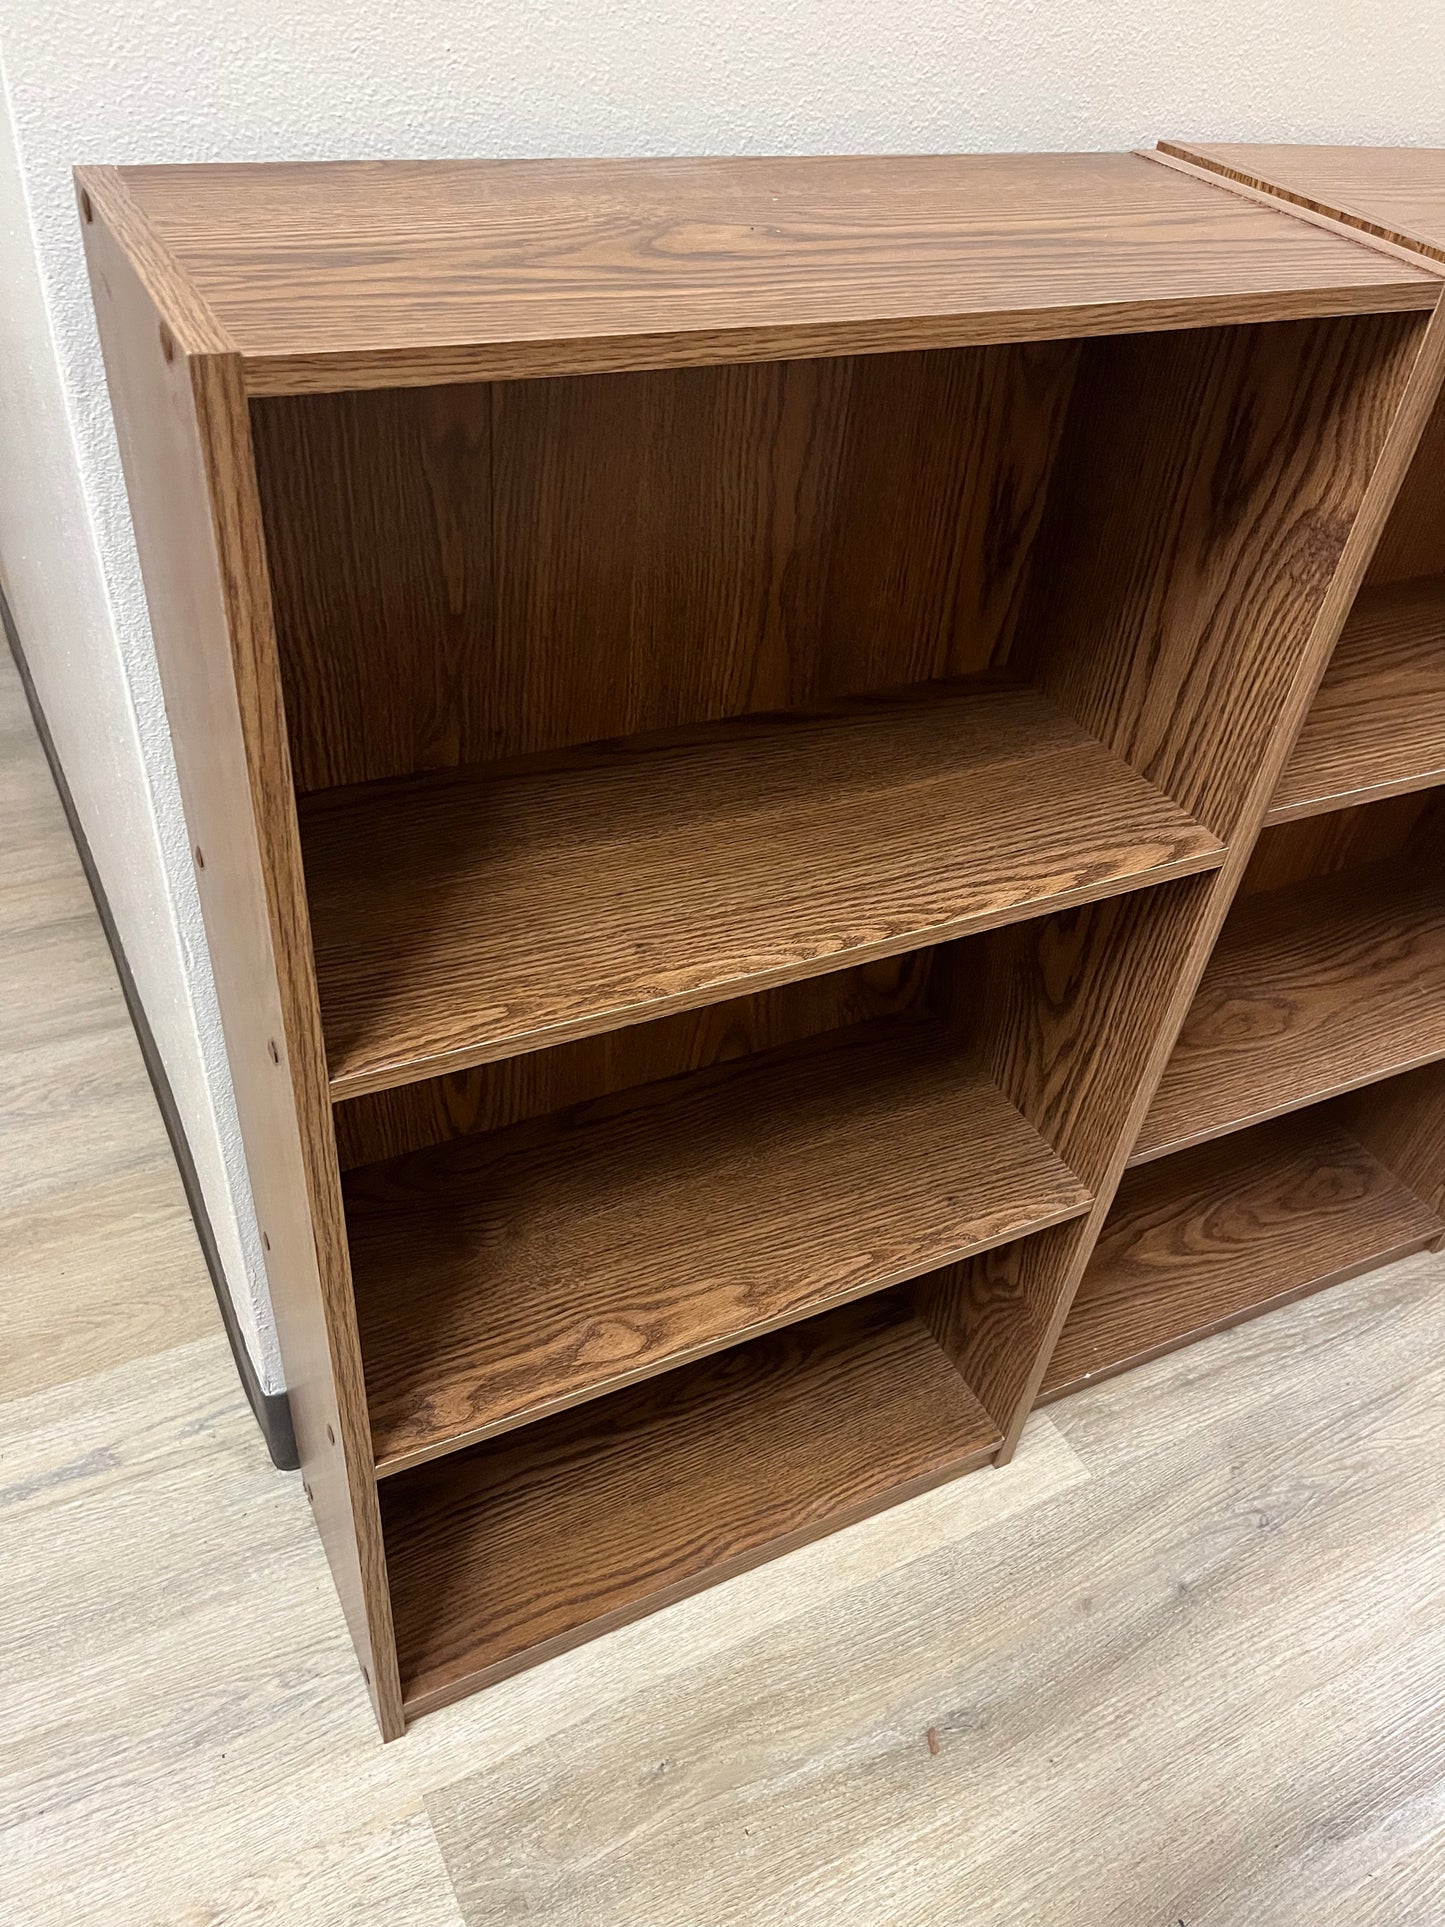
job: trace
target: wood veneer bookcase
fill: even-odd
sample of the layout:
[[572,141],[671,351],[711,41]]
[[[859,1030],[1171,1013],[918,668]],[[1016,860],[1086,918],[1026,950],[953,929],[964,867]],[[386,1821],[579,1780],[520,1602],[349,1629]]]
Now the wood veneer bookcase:
[[1441,382],[1437,272],[1356,232],[1138,155],[862,160],[84,169],[80,211],[306,1482],[383,1728],[815,1534],[1012,1450],[1285,764]]
[[[1045,1374],[1047,1399],[1304,1293],[1445,1240],[1445,490],[1445,401],[1435,407],[1269,808],[1255,850],[1135,1145],[1126,1174]],[[1445,262],[1445,151],[1167,146],[1170,155],[1432,259]]]

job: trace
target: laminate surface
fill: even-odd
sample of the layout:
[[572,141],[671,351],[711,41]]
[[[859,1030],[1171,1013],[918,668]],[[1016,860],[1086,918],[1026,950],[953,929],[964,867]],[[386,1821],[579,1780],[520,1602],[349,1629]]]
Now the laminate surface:
[[1267,825],[1445,783],[1445,576],[1428,577],[1366,587],[1359,595],[1304,724],[1266,818]]
[[875,1506],[982,1463],[998,1442],[997,1430],[920,1323],[892,1300],[881,1298],[790,1328],[459,1457],[446,1458],[383,1486],[382,1499],[405,1700],[411,1710],[435,1704],[508,1667],[547,1658],[573,1637],[614,1626],[743,1568],[750,1561],[863,1516]]
[[[817,708],[848,696],[992,671],[1007,662],[1084,344],[1067,340],[981,348],[273,398],[251,408],[295,784],[307,792],[782,710]],[[1337,495],[1349,495],[1354,439],[1332,450]],[[1394,316],[1373,324],[1411,329],[1418,318]],[[1266,470],[1259,516],[1275,502]]]
[[1445,1054],[1445,883],[1432,864],[1381,863],[1260,893],[1237,901],[1210,961],[1139,1136],[1132,1162],[1138,1163],[1419,1065]]
[[[8,1714],[0,1761],[6,1820],[0,1863],[25,1919],[458,1922],[511,1917],[688,1927],[866,1919],[882,1893],[908,1919],[1040,1920],[1057,1910],[1100,1927],[1200,1918],[1217,1927],[1434,1924],[1442,1914],[1439,1506],[1439,1264],[1420,1258],[1085,1393],[1032,1423],[1018,1467],[943,1487],[866,1525],[532,1672],[380,1749],[300,1494],[267,1467],[217,1338],[5,1401],[0,1610]],[[266,831],[291,835],[284,741],[249,477],[240,359],[192,282],[133,205],[134,266],[183,311],[172,340],[146,302],[130,302],[135,373],[181,350],[152,418],[184,424],[195,401],[213,429],[209,534],[193,468],[148,501],[245,593],[231,641],[254,733]],[[1194,498],[1221,525],[1246,526],[1262,496],[1300,536],[1267,568],[1300,569],[1316,602],[1351,517],[1350,490],[1291,493],[1287,458],[1260,469],[1256,431],[1321,475],[1371,469],[1416,316],[1337,324],[1355,365],[1345,418],[1326,416],[1327,362],[1306,399],[1281,379],[1262,423],[1243,400],[1210,420],[1238,428]],[[1047,1013],[1023,996],[1002,1015],[999,1060],[1011,1061],[1028,1030],[1067,1042],[1078,1007],[1129,1023],[1132,999],[1076,988],[1084,929],[1137,906],[1144,892],[1030,927]],[[1267,583],[1244,567],[1215,616],[1219,635],[1253,610],[1262,647],[1278,629]],[[295,1028],[253,1025],[243,1005],[241,1047],[270,1038],[254,1069],[289,1091]],[[330,1145],[325,1069],[314,1030],[300,1072],[316,1149]],[[306,906],[290,861],[269,867],[285,941],[306,944]],[[358,1369],[340,1409],[347,1455],[368,1424]],[[223,850],[250,819],[236,792],[210,819]],[[97,1192],[73,1255],[85,1267],[108,1229]],[[1265,797],[1284,757],[1235,748]],[[598,1413],[595,1405],[483,1449],[502,1452]],[[1088,1076],[1069,1064],[1046,1095],[1051,1121]],[[206,628],[173,623],[186,598],[162,598],[160,612],[199,655]],[[1122,724],[1149,750],[1154,721],[1132,705]],[[1152,589],[1135,601],[1151,638],[1162,635]],[[447,351],[411,362],[411,377],[436,380]],[[1193,563],[1159,590],[1194,599]],[[1086,1118],[1076,1136],[1107,1154],[1106,1131]],[[111,256],[97,282],[108,298],[125,266]],[[75,1293],[57,1264],[59,1326]],[[8,1051],[25,1003],[16,998],[0,1037]],[[226,874],[206,833],[206,881]],[[667,1376],[621,1397],[661,1396]],[[302,1228],[331,1238],[340,1214]]]
[[483,769],[313,796],[303,806],[303,838],[333,1097],[346,1097],[540,1047],[1213,867],[1223,858],[1219,841],[1029,688],[985,683],[937,688],[815,715],[745,719],[649,744],[604,745],[498,776]]
[[931,1024],[870,1027],[607,1099],[487,1137],[465,1139],[349,1175],[347,1205],[376,1459],[383,1473],[526,1421],[1086,1210],[1091,1196],[971,1059]]
[[1445,148],[1260,144],[1205,144],[1161,141],[1161,149],[1445,262]]
[[0,1399],[12,1399],[190,1341],[218,1328],[215,1304],[179,1178],[102,929],[8,649],[0,642],[0,981],[0,1281],[6,1333],[0,1345]]
[[1048,1366],[1040,1397],[1052,1399],[1295,1297],[1432,1244],[1445,1228],[1440,1218],[1347,1132],[1313,1111],[1177,1154],[1126,1175]]
[[397,1734],[401,1719],[341,1200],[270,593],[246,402],[237,356],[217,351],[190,309],[172,327],[159,306],[155,260],[134,250],[133,210],[108,178],[81,197],[82,234],[194,868],[249,1188],[263,1242],[267,1297],[279,1339],[296,1442],[322,1534],[382,1726]]
[[1424,272],[1127,154],[556,161],[408,161],[81,170],[81,190],[124,192],[182,316],[195,305],[241,356],[254,393],[869,351],[1433,305],[1437,284]]
[[[821,1927],[884,1916],[903,1922],[1187,1927],[1433,1927],[1445,1902],[1438,1451],[1445,1440],[1440,1371],[1433,1361],[1441,1308],[1422,1299],[1439,1261],[1415,1260],[1230,1332],[1050,1408],[1092,1477],[985,1536],[943,1547],[890,1578],[817,1603],[731,1652],[661,1673],[636,1666],[610,1705],[546,1734],[521,1736],[507,1758],[436,1787],[426,1801],[469,1927],[514,1917],[595,1927]],[[994,1481],[988,1473],[948,1489],[962,1507]],[[1418,1290],[1413,1316],[1400,1301],[1408,1279]]]

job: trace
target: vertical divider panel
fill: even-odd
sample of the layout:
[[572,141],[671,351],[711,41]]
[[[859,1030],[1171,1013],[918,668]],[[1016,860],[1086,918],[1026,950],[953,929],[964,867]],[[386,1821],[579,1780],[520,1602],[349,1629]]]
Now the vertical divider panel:
[[[212,960],[248,1167],[267,1250],[268,1279],[287,1365],[288,1389],[307,1489],[384,1735],[402,1731],[401,1698],[279,676],[240,362],[191,289],[167,284],[174,271],[110,169],[81,176],[81,214],[107,369]],[[150,286],[131,263],[146,261]]]
[[[1092,730],[1231,842],[1226,864],[1213,876],[1148,892],[1036,926],[1037,960],[1018,977],[1018,1000],[991,1046],[1004,1067],[1030,1032],[1036,1040],[1014,1062],[1010,1083],[1025,1111],[1097,1195],[1089,1216],[949,1269],[916,1288],[919,1311],[1005,1435],[998,1462],[1012,1455],[1146,1111],[1237,887],[1280,774],[1445,377],[1445,314],[1426,323],[1292,323],[1291,359],[1270,378],[1240,365],[1245,342],[1213,343],[1207,336],[1139,337],[1094,344],[1076,387],[1069,442],[1045,523],[1041,597],[1030,610],[1024,642],[1045,687]],[[1095,1095],[1081,1104],[1057,1035],[1061,1021],[1093,1036],[1084,1081]],[[1153,411],[1138,356],[1173,359],[1172,407]],[[1258,553],[1258,528],[1271,532],[1268,554]]]

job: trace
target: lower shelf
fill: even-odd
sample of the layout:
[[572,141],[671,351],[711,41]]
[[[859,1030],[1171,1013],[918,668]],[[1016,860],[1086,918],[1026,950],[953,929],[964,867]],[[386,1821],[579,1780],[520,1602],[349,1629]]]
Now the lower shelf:
[[1439,1218],[1359,1143],[1316,1111],[1307,1111],[1157,1161],[1127,1174],[1048,1368],[1040,1399],[1056,1398],[1296,1297],[1428,1246],[1445,1230]]
[[404,1699],[409,1714],[420,1713],[986,1462],[1000,1434],[920,1322],[893,1296],[885,1295],[786,1329],[507,1436],[383,1481],[380,1490]]

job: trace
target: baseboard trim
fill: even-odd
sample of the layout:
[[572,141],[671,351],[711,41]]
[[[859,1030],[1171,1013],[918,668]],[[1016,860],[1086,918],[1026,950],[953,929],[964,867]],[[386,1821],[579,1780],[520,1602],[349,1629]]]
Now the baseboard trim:
[[112,957],[123,995],[174,1156],[241,1383],[274,1464],[282,1471],[297,1470],[300,1462],[287,1395],[264,1391],[237,1323],[214,1234],[173,1093],[127,959],[95,862],[36,690],[7,598],[0,586],[0,618]]

